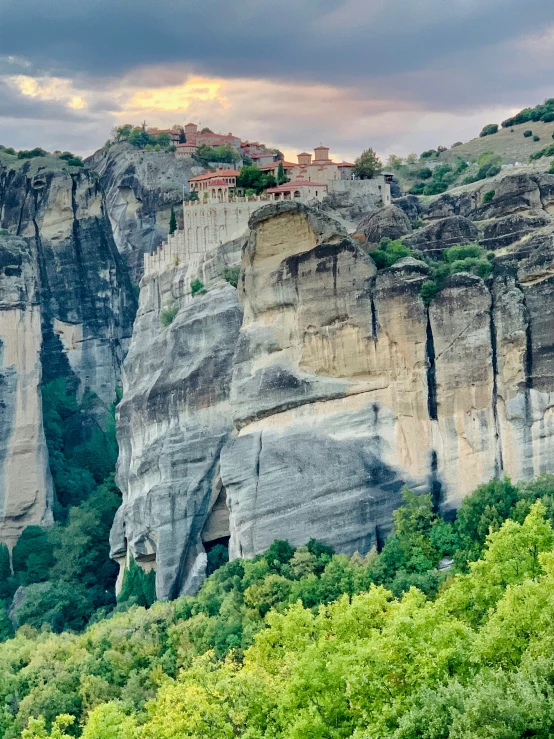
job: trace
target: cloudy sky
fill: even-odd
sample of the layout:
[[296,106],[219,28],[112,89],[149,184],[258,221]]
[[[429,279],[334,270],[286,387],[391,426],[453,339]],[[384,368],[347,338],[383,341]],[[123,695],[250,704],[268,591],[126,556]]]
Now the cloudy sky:
[[370,145],[383,155],[407,153],[474,137],[487,122],[498,122],[517,110],[554,95],[554,0],[160,0],[0,0],[0,144],[22,148],[68,149],[87,155],[103,144],[113,126],[127,122],[164,126],[191,121],[279,147],[289,155],[325,142],[337,158],[351,158]]

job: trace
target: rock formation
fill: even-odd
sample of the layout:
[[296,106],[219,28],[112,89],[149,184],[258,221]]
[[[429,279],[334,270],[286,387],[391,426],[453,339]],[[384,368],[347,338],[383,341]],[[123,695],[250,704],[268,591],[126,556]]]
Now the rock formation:
[[102,148],[87,160],[87,165],[98,175],[106,197],[107,209],[117,246],[129,268],[133,280],[138,283],[142,275],[143,255],[154,250],[167,238],[172,207],[174,207],[177,218],[181,218],[183,187],[191,177],[205,169],[193,160],[178,158],[171,152],[145,152],[126,143],[115,143],[109,149]]
[[395,205],[391,205],[384,208],[375,213],[363,218],[358,225],[357,230],[365,234],[369,243],[378,243],[384,237],[395,240],[411,232],[412,226],[409,218],[403,210]]
[[[211,253],[194,265],[179,265],[142,281],[140,310],[128,359],[124,400],[120,409],[119,436],[122,450],[118,475],[125,498],[112,533],[112,552],[122,563],[131,555],[146,567],[156,566],[159,597],[194,591],[202,580],[209,543],[230,537],[230,556],[254,556],[279,537],[300,545],[313,536],[344,552],[365,551],[385,538],[403,486],[430,492],[444,511],[453,508],[479,484],[504,473],[521,480],[554,469],[551,452],[553,436],[554,355],[549,305],[554,301],[554,229],[549,222],[496,258],[492,277],[486,281],[469,274],[454,275],[427,308],[419,294],[429,267],[410,256],[381,272],[336,221],[296,202],[261,207],[251,219],[251,233],[243,249],[238,294],[220,280],[223,258],[237,258],[234,250]],[[179,310],[169,328],[160,327],[160,312],[173,301]],[[191,297],[189,284],[197,276],[205,283],[207,294]],[[475,221],[481,237],[484,224]]]
[[[217,252],[185,265],[176,265],[161,273],[144,277],[141,284],[141,297],[132,342],[125,366],[124,396],[119,408],[118,436],[120,447],[117,482],[123,494],[123,503],[115,519],[111,537],[112,556],[120,562],[122,574],[129,557],[133,557],[145,570],[156,565],[158,597],[165,598],[197,590],[205,575],[206,558],[205,549],[221,539],[228,540],[228,516],[219,473],[219,455],[233,428],[229,397],[233,356],[242,318],[236,290],[221,278],[224,269],[238,264],[241,242],[233,242]],[[208,290],[205,294],[191,295],[190,282],[199,278]]]
[[95,178],[86,170],[65,167],[63,160],[44,158],[20,160],[4,155],[0,160],[0,228],[13,235],[1,240],[0,339],[2,343],[2,448],[0,464],[0,540],[12,544],[25,526],[50,520],[51,485],[46,457],[41,417],[40,384],[64,376],[79,394],[88,389],[98,397],[93,413],[100,422],[115,396],[115,388],[120,382],[121,366],[131,334],[136,301],[112,237],[102,193]]
[[404,238],[404,243],[414,250],[431,253],[439,258],[443,250],[457,244],[465,244],[476,243],[479,238],[478,228],[467,218],[460,216],[449,216],[441,220],[433,221],[429,224]]

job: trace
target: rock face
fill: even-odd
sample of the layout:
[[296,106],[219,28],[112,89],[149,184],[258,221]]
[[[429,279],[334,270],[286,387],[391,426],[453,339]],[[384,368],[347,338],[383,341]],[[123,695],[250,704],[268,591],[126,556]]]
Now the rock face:
[[[504,473],[518,481],[553,469],[554,344],[549,305],[554,305],[554,238],[551,224],[520,240],[496,260],[493,275],[487,282],[470,274],[455,274],[427,308],[419,293],[429,273],[426,264],[408,257],[381,272],[336,221],[293,201],[261,207],[252,217],[250,235],[243,249],[238,294],[220,281],[221,259],[235,259],[237,251],[221,250],[193,265],[179,265],[142,282],[141,307],[127,364],[127,378],[118,428],[122,453],[118,472],[125,499],[112,533],[112,552],[123,563],[131,554],[145,567],[156,566],[159,597],[194,591],[202,580],[209,542],[229,540],[231,557],[254,556],[280,537],[297,545],[315,537],[347,553],[367,551],[385,538],[403,486],[430,492],[444,511],[454,508],[479,484]],[[172,325],[159,328],[160,310],[172,300],[179,309]],[[191,299],[188,284],[199,275],[209,291]]]
[[[233,428],[229,397],[233,357],[242,318],[236,289],[220,278],[224,269],[239,262],[241,243],[235,242],[189,265],[177,265],[161,273],[144,277],[141,284],[141,297],[132,342],[125,366],[124,395],[119,407],[118,436],[120,447],[117,482],[123,494],[123,503],[115,519],[111,536],[112,556],[121,563],[121,573],[131,556],[145,569],[156,566],[156,585],[158,597],[165,598],[196,591],[205,576],[206,551],[212,543],[229,538],[228,515],[219,470],[220,453]],[[206,294],[191,296],[190,282],[198,277],[209,290]],[[171,309],[175,314],[174,320],[165,328],[160,321]]]
[[433,222],[414,233],[402,239],[410,248],[439,256],[445,249],[457,244],[464,244],[475,243],[479,238],[478,228],[467,218],[460,216],[450,216],[441,220]]
[[379,243],[380,239],[386,237],[395,240],[413,231],[410,220],[402,208],[392,205],[384,208],[375,213],[363,218],[358,225],[357,230],[365,234],[369,243]]
[[0,540],[12,544],[26,525],[49,521],[52,490],[48,469],[42,425],[40,385],[62,376],[79,393],[89,390],[99,396],[92,414],[100,421],[115,396],[115,388],[120,382],[121,366],[131,334],[135,303],[130,283],[112,238],[102,193],[94,177],[85,170],[73,168],[64,171],[65,161],[43,158],[27,161],[3,155],[0,159],[0,227],[14,235],[0,240],[1,284],[0,339],[2,343],[2,409]]
[[194,161],[176,157],[172,152],[145,152],[126,143],[117,143],[108,149],[102,148],[87,160],[87,165],[98,175],[106,196],[107,211],[110,219],[116,244],[130,271],[133,280],[138,283],[143,272],[143,255],[154,250],[167,238],[171,211],[174,206],[177,218],[181,218],[183,187],[191,177],[205,170]]
[[41,310],[40,306],[38,266],[31,247],[22,237],[0,237],[0,454],[0,539],[12,548],[25,525],[51,524],[52,486],[42,421],[41,384]]

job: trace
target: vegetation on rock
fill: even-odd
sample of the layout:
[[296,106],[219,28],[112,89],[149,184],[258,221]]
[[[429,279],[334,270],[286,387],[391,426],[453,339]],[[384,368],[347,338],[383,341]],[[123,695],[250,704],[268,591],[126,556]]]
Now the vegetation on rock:
[[538,105],[533,108],[528,108],[524,109],[515,115],[502,122],[502,128],[508,128],[520,124],[532,121],[538,121],[549,122],[554,121],[554,98],[549,98],[542,104]]

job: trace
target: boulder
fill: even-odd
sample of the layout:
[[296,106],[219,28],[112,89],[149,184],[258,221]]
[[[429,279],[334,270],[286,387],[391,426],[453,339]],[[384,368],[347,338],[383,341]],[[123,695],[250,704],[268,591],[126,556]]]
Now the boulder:
[[412,222],[420,218],[424,212],[424,208],[419,198],[414,195],[408,195],[403,197],[399,197],[394,199],[393,205],[403,210]]
[[369,243],[378,243],[384,237],[395,240],[411,232],[412,226],[409,218],[403,210],[395,205],[391,205],[384,208],[375,213],[363,218],[358,225],[357,231],[365,234]]
[[479,233],[475,225],[467,218],[460,216],[452,216],[433,222],[403,239],[403,240],[411,249],[439,255],[448,247],[459,244],[475,243],[478,239]]

